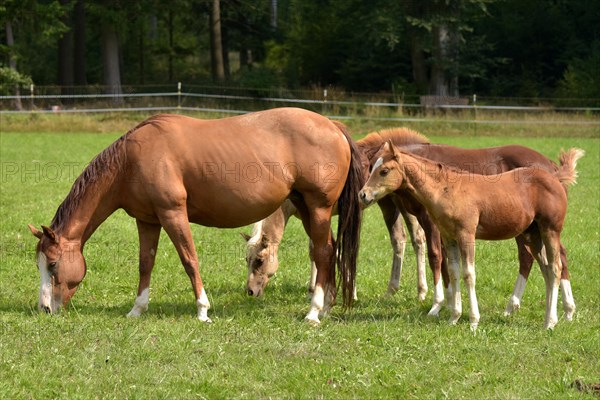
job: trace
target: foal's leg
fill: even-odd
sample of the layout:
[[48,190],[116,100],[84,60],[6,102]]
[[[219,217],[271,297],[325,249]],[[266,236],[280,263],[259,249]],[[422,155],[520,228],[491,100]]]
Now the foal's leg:
[[[416,258],[417,268],[417,283],[418,301],[424,301],[428,291],[428,287],[426,277],[426,269],[425,265],[426,255],[426,238],[424,230],[419,223],[417,217],[411,214],[402,212],[404,219],[408,228]],[[435,275],[434,277],[434,284],[435,282]]]
[[[434,294],[432,307],[428,313],[429,316],[438,316],[444,302],[444,290],[442,276],[449,273],[452,267],[448,266],[448,272],[443,267],[444,261],[444,251],[442,245],[442,241],[440,233],[436,225],[431,220],[427,214],[419,216],[419,221],[425,232],[429,263],[433,274],[434,286]],[[453,291],[453,286],[449,284],[447,290],[447,296],[449,299],[454,296]],[[452,278],[448,275],[447,282],[450,282]],[[457,252],[456,259],[459,263],[459,257]],[[456,268],[459,272],[459,267],[457,264]]]
[[448,299],[448,304],[451,311],[451,316],[449,322],[450,324],[455,325],[459,319],[462,313],[462,306],[460,288],[460,250],[456,241],[450,240],[444,240],[444,244],[446,247],[448,258],[448,265],[449,281],[450,295]]
[[139,272],[140,276],[137,295],[133,308],[127,315],[129,317],[137,317],[147,310],[149,299],[149,288],[152,270],[155,262],[156,252],[160,235],[161,225],[149,224],[136,220],[140,245],[139,252]]
[[203,282],[199,273],[199,266],[197,253],[195,248],[185,207],[167,210],[159,217],[162,225],[175,246],[185,270],[191,282],[195,297],[199,320],[210,323],[211,319],[207,316],[207,312],[210,307],[209,301],[203,286]]
[[566,251],[565,247],[561,243],[560,248],[560,255],[562,266],[560,285],[562,295],[562,299],[565,319],[568,321],[572,321],[573,315],[576,309],[571,287],[568,269],[567,264]]
[[526,247],[523,235],[519,235],[515,239],[517,243],[519,260],[519,274],[514,286],[513,292],[505,309],[504,315],[508,316],[513,312],[519,310],[522,297],[534,259],[534,258]]
[[560,254],[560,233],[550,230],[541,232],[548,263],[546,270],[546,291],[547,295],[546,304],[546,316],[544,326],[547,329],[553,329],[558,321],[557,308],[558,294],[562,269]]
[[381,211],[390,236],[390,241],[392,246],[393,252],[392,266],[388,285],[386,295],[391,296],[395,294],[398,290],[402,271],[404,254],[406,242],[406,235],[402,224],[402,220],[399,218],[400,214],[396,206],[389,195],[378,201],[378,205]]
[[557,233],[547,232],[543,235],[537,233],[530,238],[530,247],[533,255],[538,262],[546,285],[546,312],[544,326],[547,329],[552,329],[556,324],[558,320],[556,307],[557,305],[558,291],[561,265],[560,256],[560,244]]
[[463,279],[468,290],[470,306],[470,327],[472,331],[476,330],[480,319],[480,315],[478,305],[475,288],[476,284],[476,278],[474,258],[475,254],[475,237],[464,237],[459,242],[459,246],[461,254],[462,268]]

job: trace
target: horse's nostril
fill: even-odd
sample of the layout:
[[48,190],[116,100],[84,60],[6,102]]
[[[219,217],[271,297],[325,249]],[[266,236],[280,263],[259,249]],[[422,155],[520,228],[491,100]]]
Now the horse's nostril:
[[41,306],[41,310],[48,314],[52,313],[51,312],[51,310],[49,306],[43,305],[45,306]]
[[366,195],[365,192],[361,191],[359,194],[359,195],[361,199],[365,199]]
[[253,290],[252,289],[248,289],[247,291],[248,295],[253,296],[254,294]]

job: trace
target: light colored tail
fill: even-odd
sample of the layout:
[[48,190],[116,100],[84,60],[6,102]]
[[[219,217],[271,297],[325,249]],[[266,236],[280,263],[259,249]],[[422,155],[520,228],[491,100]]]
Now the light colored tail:
[[555,175],[560,181],[562,183],[566,190],[568,186],[575,185],[577,180],[578,174],[576,168],[577,162],[580,158],[584,156],[585,152],[584,150],[576,148],[572,148],[567,151],[561,150],[559,157],[560,166],[558,170]]

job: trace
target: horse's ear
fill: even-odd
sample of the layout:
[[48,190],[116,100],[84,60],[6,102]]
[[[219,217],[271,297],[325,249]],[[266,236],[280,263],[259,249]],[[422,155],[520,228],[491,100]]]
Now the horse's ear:
[[264,234],[262,234],[261,239],[261,244],[263,247],[267,247],[269,243],[269,241],[266,235]]
[[46,226],[42,225],[42,229],[45,236],[46,236],[53,241],[53,242],[58,243],[58,241],[56,233],[50,228]]
[[243,232],[240,232],[240,234],[245,241],[248,242],[251,238],[251,236]]
[[43,233],[44,232],[40,231],[32,225],[30,224],[28,224],[28,227],[32,233],[36,238],[41,239],[43,235]]
[[386,144],[388,145],[392,158],[396,159],[396,160],[400,161],[400,154],[397,150],[397,149],[393,144],[391,140],[389,140]]

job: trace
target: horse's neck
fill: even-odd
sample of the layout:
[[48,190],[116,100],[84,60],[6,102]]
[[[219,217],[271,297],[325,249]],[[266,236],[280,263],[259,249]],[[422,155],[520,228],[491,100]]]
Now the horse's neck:
[[430,204],[437,202],[440,197],[440,194],[447,190],[449,181],[449,175],[453,175],[454,171],[449,170],[438,163],[421,158],[403,155],[402,160],[405,168],[403,168],[406,180],[406,188],[419,202],[427,207]]
[[[78,241],[83,246],[88,239],[103,222],[117,209],[118,193],[113,190],[115,186],[115,182],[97,182],[96,184],[86,187],[84,191],[79,195],[75,205],[67,212],[65,212],[63,219],[57,228],[60,235],[71,241]],[[71,207],[67,202],[75,201],[70,192],[57,213],[61,212],[61,207]]]

